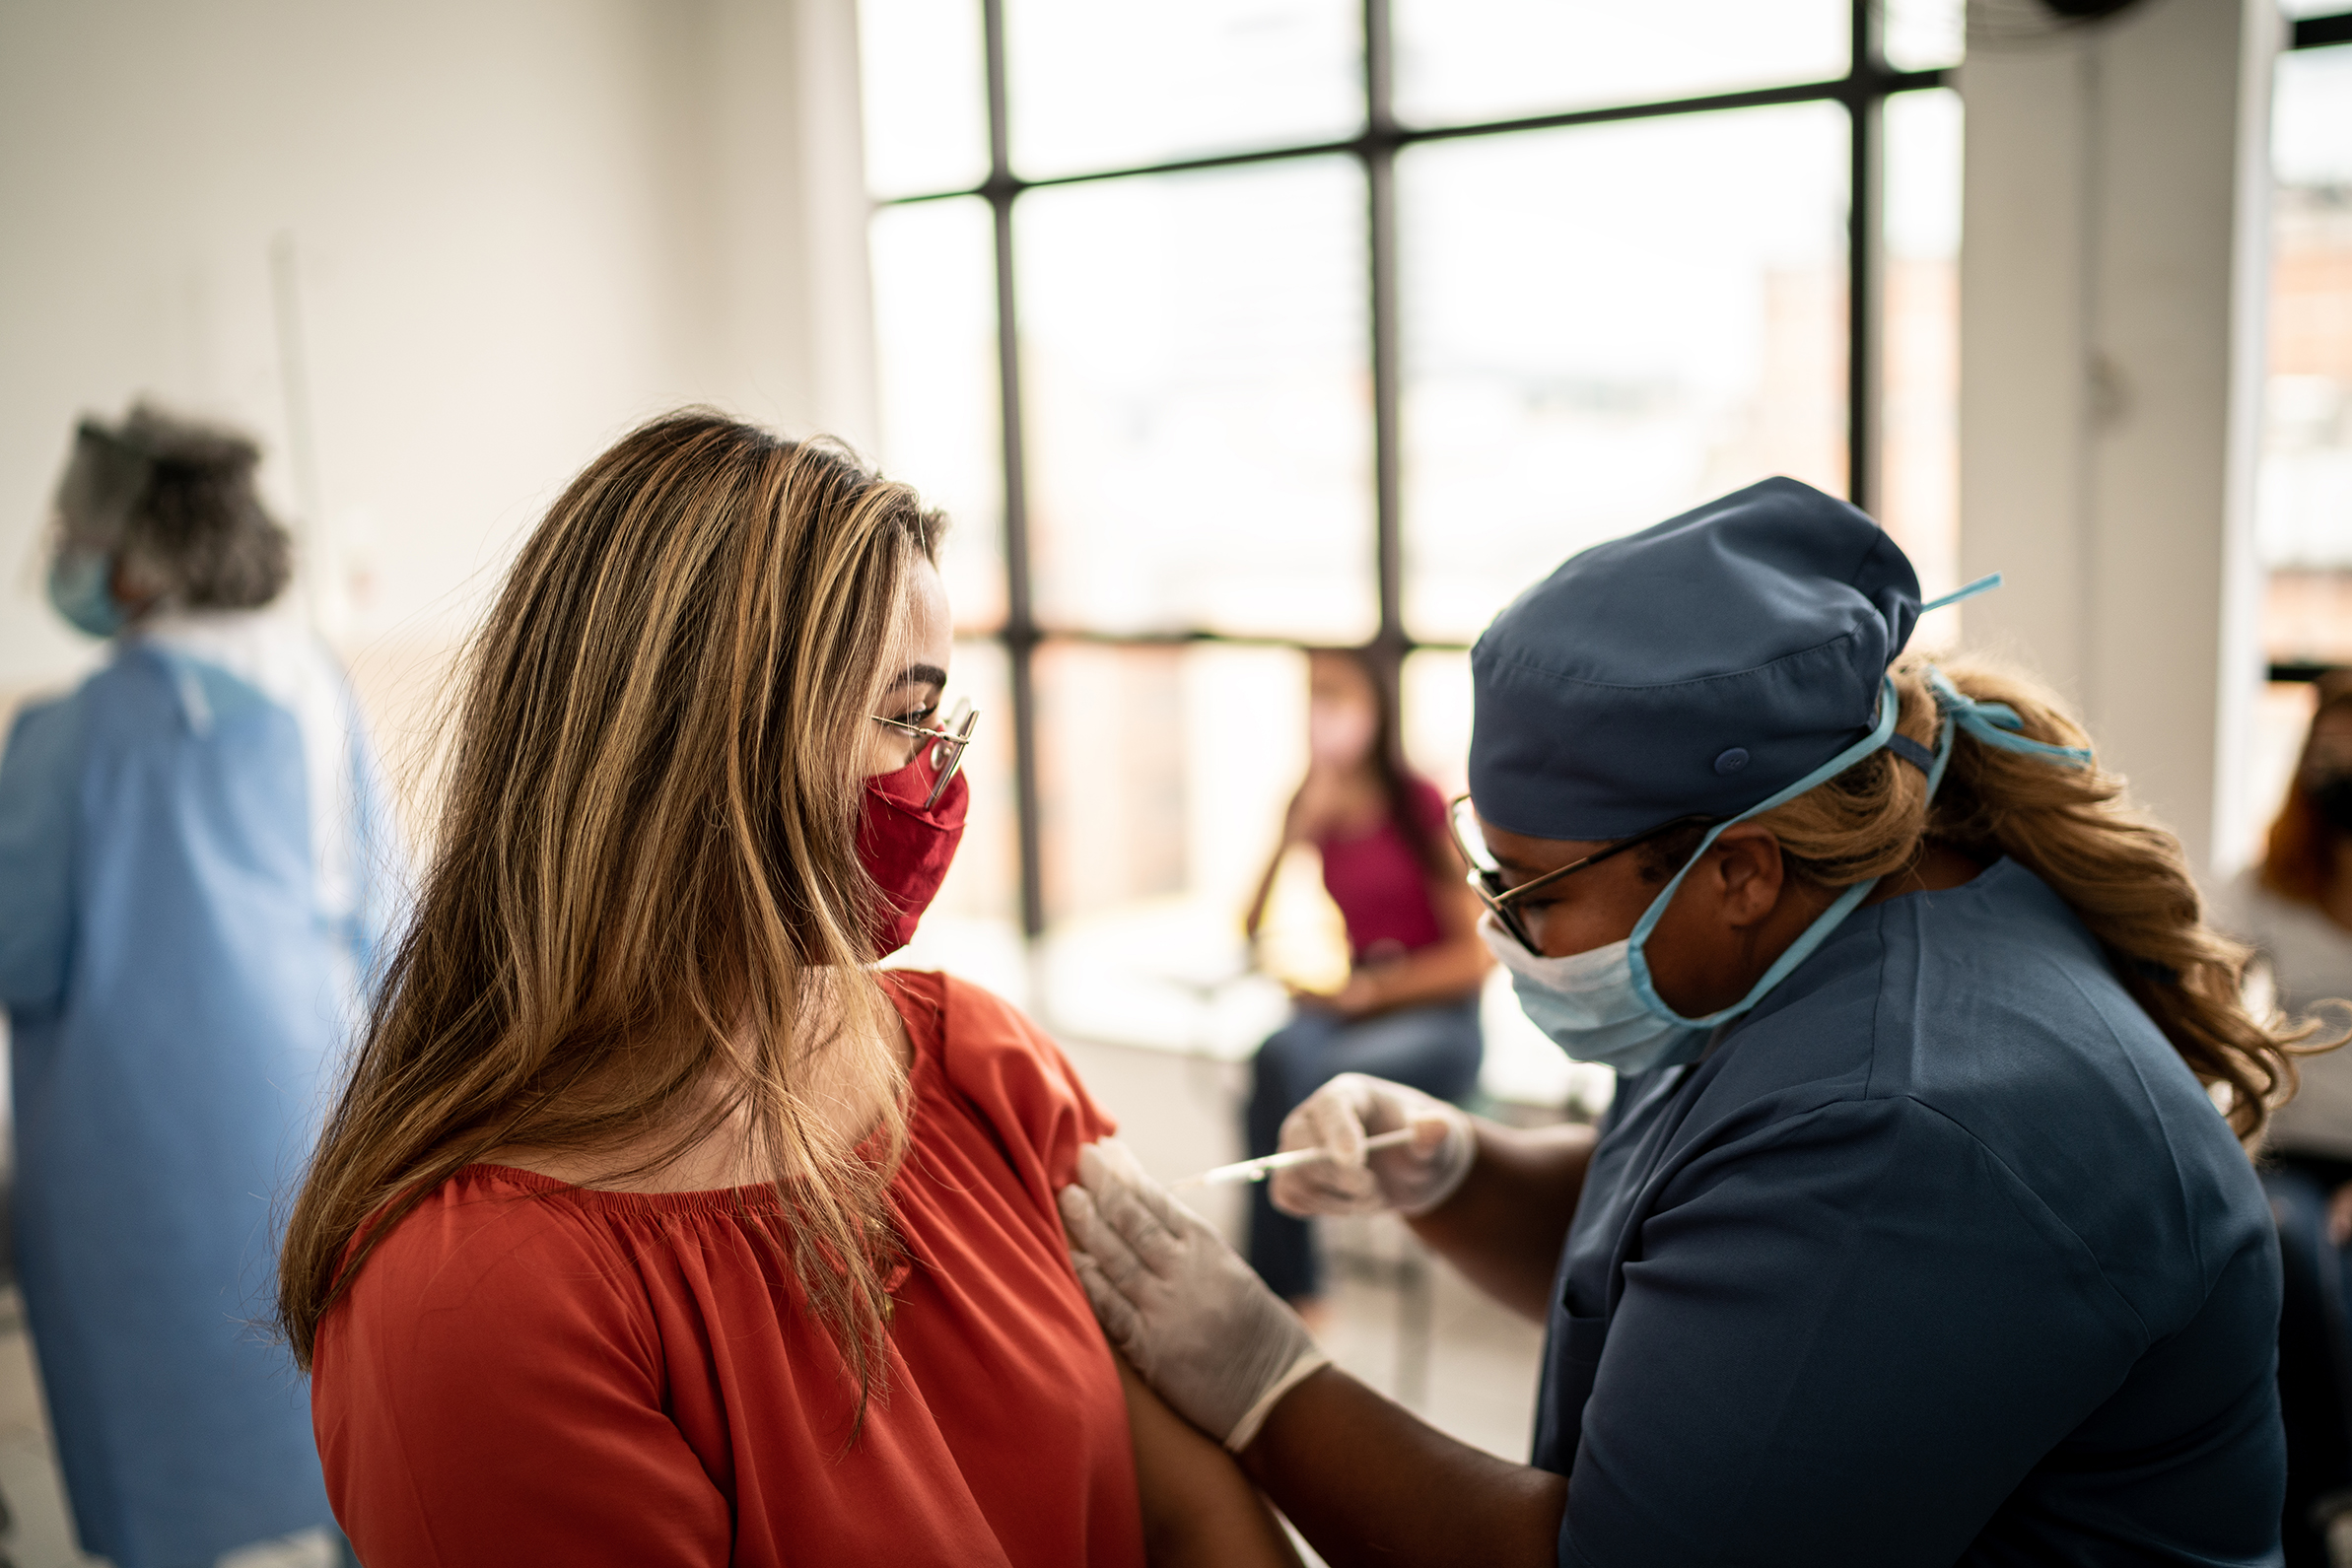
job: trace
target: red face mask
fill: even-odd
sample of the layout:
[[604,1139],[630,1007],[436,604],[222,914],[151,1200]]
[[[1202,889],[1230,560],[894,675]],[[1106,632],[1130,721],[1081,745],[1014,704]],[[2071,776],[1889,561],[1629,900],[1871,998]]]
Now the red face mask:
[[884,895],[868,930],[878,959],[905,947],[947,872],[965,825],[969,785],[960,771],[951,779],[934,807],[923,809],[937,778],[927,762],[927,746],[904,769],[866,779],[857,844],[858,858]]

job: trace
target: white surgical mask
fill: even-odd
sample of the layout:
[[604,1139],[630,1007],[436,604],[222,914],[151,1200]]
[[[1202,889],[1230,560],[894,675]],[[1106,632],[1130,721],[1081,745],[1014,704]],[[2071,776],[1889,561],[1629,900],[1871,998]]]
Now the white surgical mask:
[[1686,1028],[1651,1011],[1638,994],[1632,975],[1629,938],[1585,952],[1558,957],[1535,955],[1487,915],[1481,920],[1479,929],[1489,951],[1511,975],[1514,991],[1525,1014],[1572,1058],[1630,1073],[1695,1060],[1704,1049],[1707,1031]]

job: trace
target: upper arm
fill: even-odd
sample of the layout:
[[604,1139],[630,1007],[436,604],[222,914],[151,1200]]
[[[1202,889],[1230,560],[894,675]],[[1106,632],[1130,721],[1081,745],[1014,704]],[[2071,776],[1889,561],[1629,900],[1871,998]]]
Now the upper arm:
[[1114,1350],[1126,1398],[1148,1560],[1155,1565],[1251,1568],[1297,1568],[1298,1560],[1278,1521],[1231,1456],[1223,1448],[1177,1415]]
[[949,1040],[945,1050],[949,1076],[1007,1144],[1020,1167],[1032,1156],[1042,1170],[1041,1198],[1054,1235],[1061,1235],[1053,1193],[1074,1180],[1078,1147],[1115,1133],[1118,1124],[1090,1098],[1073,1066],[1049,1036],[1011,1004],[981,988],[947,976],[909,976],[898,980],[903,988],[935,983],[942,998]]
[[15,1008],[37,1009],[54,1005],[64,992],[72,924],[71,885],[81,747],[81,705],[70,700],[31,709],[18,717],[0,760],[0,1000]]
[[[1592,1379],[1562,1534],[1562,1562],[1602,1564],[1752,1555],[1769,1540],[1768,1561],[1904,1564],[1953,1561],[2037,1462],[2110,1394],[2143,1346],[2141,1328],[2086,1251],[1983,1146],[1932,1110],[1900,1101],[1831,1107],[1760,1134],[1759,1147],[1701,1157],[1678,1179],[1642,1227]],[[1573,1357],[1579,1319],[1564,1333]]]
[[[732,1530],[727,1503],[664,1408],[664,1376],[650,1325],[638,1323],[606,1261],[529,1238],[484,1267],[468,1267],[469,1258],[437,1257],[418,1266],[399,1256],[396,1236],[364,1266],[351,1294],[323,1326],[312,1388],[319,1447],[335,1510],[361,1560],[376,1568],[556,1562],[616,1568],[717,1568],[728,1560]],[[502,1247],[495,1231],[471,1239],[476,1253]]]

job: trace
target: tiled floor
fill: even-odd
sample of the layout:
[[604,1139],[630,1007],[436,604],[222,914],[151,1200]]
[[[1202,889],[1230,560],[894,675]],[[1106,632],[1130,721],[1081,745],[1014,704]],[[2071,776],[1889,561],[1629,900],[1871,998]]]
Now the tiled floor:
[[[1415,1336],[1399,1333],[1413,1313],[1391,1277],[1408,1242],[1402,1226],[1386,1219],[1335,1226],[1334,1312],[1324,1338],[1338,1363],[1456,1437],[1506,1458],[1523,1461],[1527,1450],[1541,1330],[1486,1300],[1444,1264],[1424,1259],[1428,1333],[1417,1358]],[[1096,1100],[1122,1122],[1123,1135],[1153,1174],[1171,1179],[1239,1157],[1237,1112],[1245,1068],[1153,1050],[1076,1044],[1068,1052]],[[0,1542],[15,1568],[104,1568],[74,1548],[35,1374],[15,1292],[0,1292],[0,1492],[13,1518]],[[324,1554],[308,1541],[242,1552],[223,1568],[305,1568]],[[1200,1204],[1230,1235],[1238,1229],[1238,1190],[1213,1190]]]

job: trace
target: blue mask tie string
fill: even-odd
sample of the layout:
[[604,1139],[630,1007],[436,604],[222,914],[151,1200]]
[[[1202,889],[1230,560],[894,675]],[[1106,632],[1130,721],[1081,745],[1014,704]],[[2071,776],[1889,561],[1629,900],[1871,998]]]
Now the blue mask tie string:
[[1687,1029],[1706,1029],[1744,1014],[1811,954],[1872,891],[1878,879],[1852,884],[1780,955],[1740,1001],[1703,1018],[1692,1019],[1679,1014],[1658,995],[1645,956],[1645,943],[1688,875],[1725,829],[1784,804],[1884,747],[1894,733],[1901,707],[1892,677],[1882,677],[1879,716],[1870,732],[1808,774],[1745,811],[1712,827],[1667,886],[1659,893],[1636,923],[1629,937],[1629,965],[1635,993],[1649,1012]]
[[[1851,885],[1773,963],[1739,1002],[1699,1019],[1685,1018],[1658,996],[1646,959],[1645,944],[1685,878],[1725,829],[1786,803],[1894,740],[1899,705],[1893,679],[1883,678],[1879,718],[1870,733],[1809,774],[1746,811],[1713,827],[1637,921],[1628,941],[1633,987],[1645,1009],[1686,1028],[1707,1029],[1745,1014],[1812,953],[1875,888],[1878,878]],[[1927,778],[1927,796],[1933,800],[1948,767],[1958,731],[1965,728],[1975,741],[2062,766],[2082,768],[2093,766],[2093,751],[2037,741],[2023,735],[2024,720],[2009,704],[1971,700],[1932,664],[1923,672],[1943,720]],[[1923,612],[1955,603],[2001,585],[2000,574],[1993,574],[1921,607]],[[1910,743],[1903,754],[1925,749]]]
[[2021,734],[2024,720],[2011,706],[1996,702],[1978,702],[1958,691],[1939,670],[1929,665],[1925,676],[1946,722],[1946,732],[1939,747],[1939,764],[1930,780],[1940,782],[1942,759],[1948,756],[1952,725],[1966,730],[1979,743],[2038,758],[2061,766],[2084,768],[2093,765],[2094,753],[2090,748],[2068,747],[2034,740]]
[[2003,575],[1996,572],[1974,580],[1947,594],[1922,604],[1918,613],[1922,616],[1935,610],[1955,604],[2001,586],[2004,580]]

